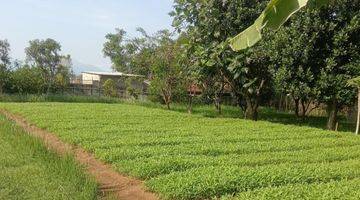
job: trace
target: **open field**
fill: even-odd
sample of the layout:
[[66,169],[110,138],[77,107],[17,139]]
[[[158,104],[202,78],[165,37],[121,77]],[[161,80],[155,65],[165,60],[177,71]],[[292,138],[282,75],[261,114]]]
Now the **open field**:
[[85,175],[82,171],[82,167],[78,166],[71,157],[61,158],[54,153],[48,151],[41,142],[24,133],[24,131],[13,123],[8,121],[0,114],[0,199],[42,199],[46,200],[51,199],[81,199],[85,200],[97,198],[97,184],[90,178]]
[[344,199],[360,199],[360,138],[348,133],[336,133],[313,128],[262,122],[254,122],[231,118],[210,118],[199,115],[190,115],[161,109],[122,104],[18,103],[1,103],[0,107],[21,115],[38,126],[55,133],[66,142],[79,145],[92,152],[100,159],[112,164],[118,171],[144,180],[149,189],[168,199],[200,199],[221,197],[225,199],[270,199],[274,198],[291,199],[336,199],[340,197]]
[[[20,94],[10,95],[2,94],[0,97],[0,103],[5,102],[12,103],[10,102],[25,103],[29,102],[34,103],[44,103],[48,102],[61,103],[93,103],[116,104],[123,103],[121,104],[139,105],[151,108],[161,108],[166,109],[164,105],[157,103],[145,100],[121,99],[108,97],[86,96],[62,95],[18,95]],[[289,125],[306,126],[324,129],[326,129],[327,117],[320,114],[324,114],[325,110],[319,110],[319,111],[310,113],[311,115],[302,120],[295,116],[295,114],[290,112],[282,112],[275,110],[272,108],[261,107],[259,110],[259,120]],[[212,104],[208,105],[202,104],[193,104],[193,114],[199,115],[212,118],[243,118],[243,114],[240,108],[235,106],[225,105],[222,106],[222,114],[219,115]],[[355,132],[355,121],[349,121],[343,116],[339,114],[339,124],[338,131],[342,131]],[[182,103],[173,103],[171,106],[171,110],[184,113],[188,113],[187,106],[189,105]]]

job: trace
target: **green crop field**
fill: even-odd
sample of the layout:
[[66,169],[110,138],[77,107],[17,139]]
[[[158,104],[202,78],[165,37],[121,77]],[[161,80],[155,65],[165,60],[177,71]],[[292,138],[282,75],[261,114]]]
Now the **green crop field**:
[[92,152],[100,159],[112,164],[114,168],[123,173],[144,180],[148,189],[157,193],[165,199],[209,199],[213,198],[234,199],[360,199],[360,138],[345,132],[337,133],[304,126],[285,125],[261,121],[255,122],[231,118],[208,118],[201,115],[193,115],[160,109],[124,104],[49,103],[1,103],[0,107],[5,108],[12,112],[20,114],[33,123],[55,133],[66,142],[77,144]]
[[92,179],[87,177],[82,171],[82,167],[78,166],[71,157],[63,158],[58,157],[55,153],[49,152],[40,141],[29,136],[12,122],[7,121],[4,117],[0,115],[0,199],[4,200],[21,199],[39,200],[41,199],[46,200],[51,199],[55,200],[68,199],[84,199],[82,200],[96,199],[97,195],[97,185]]

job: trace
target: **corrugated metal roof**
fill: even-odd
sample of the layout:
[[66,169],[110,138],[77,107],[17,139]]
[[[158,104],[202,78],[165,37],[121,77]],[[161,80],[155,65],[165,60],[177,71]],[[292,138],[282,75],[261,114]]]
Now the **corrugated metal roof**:
[[145,77],[141,75],[130,74],[126,74],[121,72],[96,72],[90,71],[86,71],[81,73],[92,74],[96,75],[109,76],[120,76],[135,77]]

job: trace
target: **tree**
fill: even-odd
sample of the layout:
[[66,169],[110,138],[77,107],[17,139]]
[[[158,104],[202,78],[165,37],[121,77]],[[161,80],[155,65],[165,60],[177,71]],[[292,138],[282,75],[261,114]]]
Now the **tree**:
[[158,94],[160,93],[168,109],[170,109],[170,105],[173,99],[174,95],[180,91],[185,91],[185,89],[180,87],[183,86],[182,79],[183,73],[182,75],[181,67],[179,63],[181,48],[180,44],[172,39],[172,34],[167,30],[163,30],[158,33],[158,46],[153,57],[152,73],[151,86],[153,93]]
[[126,73],[131,73],[140,74],[146,76],[150,76],[151,57],[153,54],[156,46],[154,37],[148,35],[142,28],[138,28],[137,31],[140,32],[141,36],[130,39],[126,37],[126,32],[122,29],[116,29],[116,33],[111,33],[106,35],[107,40],[104,44],[103,50],[104,56],[108,57],[111,59],[113,66],[112,66],[114,70]]
[[30,46],[25,49],[26,56],[26,60],[33,66],[37,67],[41,69],[43,78],[47,83],[47,93],[49,93],[53,88],[55,81],[57,69],[61,61],[62,56],[60,55],[61,47],[59,43],[52,39],[40,40],[37,39],[29,42]]
[[63,93],[68,86],[70,82],[70,79],[73,74],[72,69],[72,60],[70,55],[66,55],[68,56],[62,56],[61,61],[56,70],[55,81],[54,89],[59,92]]
[[[189,51],[198,67],[207,69],[202,71],[209,74],[204,74],[204,80],[214,80],[207,83],[213,83],[215,98],[215,105],[218,107],[220,99],[226,85],[230,85],[233,92],[237,95],[238,99],[247,99],[246,112],[248,112],[248,117],[255,120],[257,119],[257,109],[259,105],[259,98],[263,93],[263,89],[269,84],[266,63],[269,55],[260,48],[238,54],[233,52],[229,46],[229,40],[236,34],[244,29],[251,24],[266,6],[266,0],[250,2],[246,0],[230,0],[226,1],[220,0],[199,1],[185,0],[175,0],[174,10],[171,14],[174,18],[173,24],[179,32],[184,32],[188,35],[189,39],[188,45]],[[259,69],[249,70],[251,66],[255,66]],[[253,59],[247,59],[250,55]],[[215,76],[211,78],[205,76]]]
[[357,117],[356,129],[355,133],[358,135],[359,134],[360,124],[360,77],[357,77],[348,81],[348,85],[352,86],[357,88],[358,92],[358,104],[357,102],[358,106],[357,111],[358,112]]
[[7,40],[0,40],[0,94],[4,93],[3,92],[4,86],[8,79],[9,70],[10,60],[9,51],[10,53],[10,46]]
[[10,73],[11,85],[11,90],[13,93],[28,94],[39,94],[43,93],[46,89],[47,83],[45,79],[43,78],[42,73],[43,73],[41,69],[37,67],[32,67],[28,65],[22,65],[24,66],[19,65],[15,70]]
[[303,120],[310,111],[317,107],[310,108],[310,106],[316,99],[317,91],[315,86],[319,76],[320,70],[319,64],[322,52],[317,49],[322,45],[317,43],[321,41],[318,34],[321,30],[322,25],[315,12],[310,9],[306,9],[305,11],[301,12],[293,18],[277,32],[269,42],[268,49],[272,52],[270,58],[274,67],[273,71],[276,90],[286,95],[290,95],[293,99],[295,106],[295,112],[296,116],[301,116]]
[[244,117],[247,119],[258,120],[258,109],[260,105],[261,99],[265,96],[262,94],[268,94],[268,91],[271,90],[272,83],[272,79],[270,71],[270,60],[268,54],[267,48],[261,45],[248,50],[248,51],[242,53],[235,56],[230,65],[232,72],[235,74],[232,82],[231,83],[233,89],[239,97],[237,98],[242,98],[245,103],[243,110],[245,114]]
[[111,60],[113,64],[113,69],[127,73],[131,72],[130,66],[128,64],[130,59],[123,44],[125,40],[126,32],[122,29],[116,29],[116,33],[112,34],[111,33],[106,35],[105,37],[108,41],[104,44],[103,50],[104,56],[109,57]]
[[316,10],[317,16],[315,16],[321,25],[322,30],[317,32],[319,36],[319,40],[317,48],[321,53],[318,54],[321,62],[317,63],[320,69],[320,75],[317,87],[319,92],[318,97],[319,101],[326,104],[329,116],[327,126],[328,129],[332,130],[336,129],[338,111],[344,106],[353,104],[356,94],[355,89],[347,85],[348,80],[356,77],[360,75],[360,55],[359,51],[360,41],[358,37],[360,34],[360,15],[359,11],[360,5],[360,1],[346,0],[338,0],[336,4],[332,4]]

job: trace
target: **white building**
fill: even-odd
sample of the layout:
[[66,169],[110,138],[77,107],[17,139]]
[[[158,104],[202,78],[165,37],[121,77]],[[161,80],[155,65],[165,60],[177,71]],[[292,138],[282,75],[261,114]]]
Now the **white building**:
[[111,79],[118,83],[120,81],[123,79],[127,78],[132,77],[144,78],[144,76],[131,74],[127,74],[120,72],[82,72],[81,75],[81,83],[85,85],[103,85],[106,80]]

